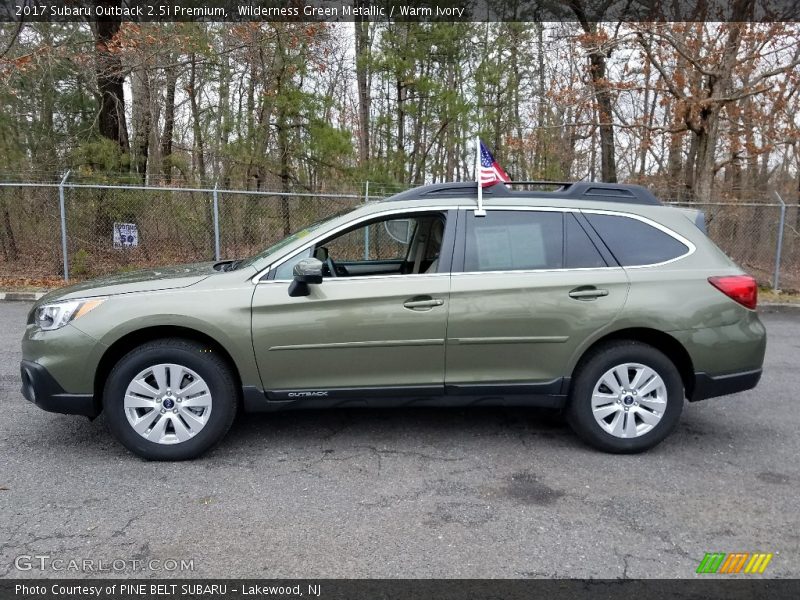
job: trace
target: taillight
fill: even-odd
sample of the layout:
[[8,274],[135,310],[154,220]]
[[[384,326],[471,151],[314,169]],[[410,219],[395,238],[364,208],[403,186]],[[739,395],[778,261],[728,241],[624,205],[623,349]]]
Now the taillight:
[[729,297],[744,306],[750,309],[756,309],[758,287],[755,279],[748,275],[739,275],[735,276],[726,276],[712,277],[708,278],[709,283]]

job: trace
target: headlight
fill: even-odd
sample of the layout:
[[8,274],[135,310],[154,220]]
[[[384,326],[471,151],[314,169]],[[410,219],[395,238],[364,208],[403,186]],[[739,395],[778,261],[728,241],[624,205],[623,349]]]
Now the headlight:
[[89,299],[81,299],[48,304],[38,307],[35,313],[35,323],[41,330],[46,331],[59,329],[71,321],[77,319],[86,314],[104,302],[106,298],[93,298]]

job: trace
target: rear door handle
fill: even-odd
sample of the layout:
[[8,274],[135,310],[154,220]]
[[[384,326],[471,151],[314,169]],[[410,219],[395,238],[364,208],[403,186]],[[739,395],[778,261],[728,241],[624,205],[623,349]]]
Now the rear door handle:
[[403,305],[406,308],[414,310],[428,310],[434,307],[444,305],[444,299],[435,299],[429,296],[418,296],[405,301]]
[[581,288],[576,288],[570,291],[568,295],[572,298],[580,300],[592,300],[597,298],[606,296],[610,293],[605,289],[600,289],[593,287],[579,287]]

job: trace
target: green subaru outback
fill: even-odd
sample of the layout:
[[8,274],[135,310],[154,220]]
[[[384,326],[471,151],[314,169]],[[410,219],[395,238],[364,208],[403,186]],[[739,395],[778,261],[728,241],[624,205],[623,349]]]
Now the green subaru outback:
[[663,205],[647,190],[638,186],[581,182],[560,185],[556,191],[515,190],[501,183],[484,190],[484,212],[476,210],[476,184],[461,183],[424,186],[310,225],[251,258],[127,273],[62,288],[43,297],[31,310],[23,339],[22,394],[44,410],[95,417],[103,411],[114,435],[130,450],[147,459],[178,460],[197,457],[222,439],[238,412],[346,406],[533,406],[563,409],[572,428],[587,442],[605,452],[641,452],[661,442],[677,425],[685,398],[695,401],[754,388],[760,378],[766,343],[765,330],[756,313],[757,284],[710,241],[692,213]]

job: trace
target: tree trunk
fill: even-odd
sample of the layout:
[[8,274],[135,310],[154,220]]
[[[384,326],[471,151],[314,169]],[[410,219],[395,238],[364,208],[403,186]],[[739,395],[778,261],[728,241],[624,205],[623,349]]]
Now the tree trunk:
[[5,234],[3,237],[3,248],[5,259],[10,262],[18,260],[19,254],[11,221],[10,214],[5,198],[1,200],[2,204],[3,226]]
[[694,189],[694,195],[697,200],[703,202],[711,201],[715,171],[715,153],[718,130],[718,115],[709,115],[704,119],[705,123],[704,129],[697,133],[697,154],[695,164]]
[[546,128],[546,94],[545,61],[544,28],[543,23],[535,23],[536,33],[537,63],[536,67],[538,104],[537,109],[537,128],[535,140],[535,155],[533,158],[534,178],[545,176],[547,167],[547,156],[545,146]]
[[216,127],[218,132],[215,151],[216,159],[213,165],[213,173],[215,183],[223,179],[223,185],[227,188],[228,171],[227,164],[223,165],[222,158],[228,145],[232,128],[231,121],[230,98],[231,73],[229,56],[227,52],[228,48],[227,37],[223,42],[223,49],[227,51],[224,56],[220,56],[219,77],[219,101],[217,111]]
[[731,23],[719,68],[715,74],[707,77],[707,97],[703,99],[695,120],[691,115],[686,124],[694,131],[697,138],[697,157],[695,169],[695,184],[694,195],[697,200],[703,202],[710,202],[716,170],[715,156],[718,137],[720,115],[725,103],[731,85],[732,73],[735,66],[741,39],[743,23]]
[[[277,119],[277,137],[279,157],[279,176],[281,184],[281,192],[290,192],[289,141],[287,115],[287,111],[284,102],[279,103]],[[291,225],[289,201],[289,196],[281,196],[281,217],[283,225],[283,233],[286,237],[291,234]]]
[[667,187],[673,199],[677,199],[681,192],[679,183],[683,178],[681,174],[684,132],[669,133],[669,137],[667,155]]
[[611,95],[606,77],[606,61],[604,56],[597,52],[590,55],[590,67],[593,87],[598,108],[599,131],[601,151],[601,179],[606,182],[617,182],[615,154],[614,133],[612,119]]
[[[452,181],[454,176],[456,157],[455,158],[454,138],[455,124],[449,124],[444,135],[442,147],[443,159],[443,168],[442,181]],[[449,89],[456,89],[456,67],[453,65],[449,65],[447,71],[447,81]]]
[[[366,165],[370,157],[370,142],[369,138],[370,130],[370,103],[371,105],[369,76],[370,64],[370,54],[369,21],[360,16],[354,21],[355,37],[355,48],[356,54],[355,58],[358,95],[359,132],[359,166]],[[355,5],[368,8],[371,0],[357,0]]]
[[396,142],[397,160],[397,174],[400,181],[406,182],[405,155],[404,149],[405,143],[405,107],[406,89],[398,74],[396,82],[397,104],[397,138]]
[[[654,88],[651,93],[650,79],[651,71],[651,64],[647,60],[644,65],[643,74],[645,81],[645,91],[642,105],[647,112],[643,115],[642,119],[647,125],[643,130],[640,146],[639,163],[639,177],[644,178],[647,171],[647,157],[651,142],[651,131],[656,111],[656,106],[658,98],[658,92]],[[652,92],[652,100],[649,98]]]
[[162,174],[167,184],[171,181],[172,152],[175,118],[175,100],[177,80],[177,70],[175,66],[170,66],[165,69],[165,75],[166,79],[164,119],[164,125],[160,149],[162,165],[161,164]]
[[[41,107],[39,113],[39,127],[37,133],[40,140],[47,140],[44,144],[33,143],[32,146],[37,149],[31,154],[35,165],[43,171],[59,176],[58,170],[59,162],[56,150],[57,144],[53,143],[56,138],[56,131],[54,125],[55,100],[58,93],[50,70],[48,69],[47,74],[42,77],[39,84],[39,92],[41,100]],[[42,40],[45,47],[54,47],[54,41],[52,36],[53,30],[48,27],[42,27]]]
[[[255,90],[258,73],[254,56],[251,60],[250,73],[247,84],[246,99],[246,116],[245,123],[246,133],[245,138],[248,142],[248,159],[247,174],[248,186],[250,185],[250,181],[254,179],[256,191],[260,189],[260,181],[261,177],[260,166],[255,164],[257,151],[259,147],[259,141],[256,130],[256,109]],[[262,107],[265,100],[261,99]],[[261,119],[259,119],[259,124],[261,127]],[[263,116],[263,109],[260,114]]]
[[[290,158],[289,137],[289,108],[286,96],[287,88],[292,82],[287,80],[291,77],[287,68],[287,57],[279,37],[276,52],[276,69],[277,77],[275,82],[276,100],[276,128],[279,159],[279,176],[281,192],[290,192],[290,167],[289,162]],[[282,195],[280,201],[280,211],[283,229],[283,236],[291,235],[291,218],[289,200],[288,196]]]
[[699,141],[697,135],[692,135],[686,162],[684,172],[684,188],[681,199],[685,199],[693,197],[695,193],[696,179],[696,166]]
[[193,52],[190,59],[190,66],[189,93],[192,116],[192,122],[194,142],[193,146],[194,162],[201,183],[204,183],[206,178],[206,170],[204,154],[204,149],[203,132],[199,107],[197,99],[198,91],[199,93],[196,69],[196,56]]
[[133,74],[132,79],[132,98],[134,138],[133,143],[133,167],[140,181],[144,184],[146,180],[150,139],[151,132],[152,114],[151,90],[149,76],[146,70],[142,70]]
[[[98,118],[99,131],[101,135],[112,140],[118,144],[123,153],[127,153],[129,149],[129,140],[125,116],[124,83],[125,78],[119,53],[114,49],[115,37],[120,30],[121,22],[117,20],[102,20],[96,22],[94,26],[96,57],[96,76],[97,84],[100,95],[100,110]],[[110,7],[115,3],[105,0],[97,0],[95,4]]]
[[[595,181],[596,179],[597,145],[596,140],[597,128],[594,128],[591,134],[590,141],[591,139],[590,149],[589,172],[589,181]],[[592,110],[594,117],[596,114],[596,110]]]
[[[601,180],[607,182],[616,182],[617,178],[614,137],[611,89],[606,78],[606,60],[611,50],[604,52],[600,47],[594,47],[589,50],[590,75],[592,82],[592,87],[598,109],[597,113],[599,126],[601,169]],[[585,33],[596,39],[589,43],[596,44],[598,39],[597,32],[598,24],[594,22],[589,22],[582,4],[580,0],[570,0],[569,4],[578,19]]]

